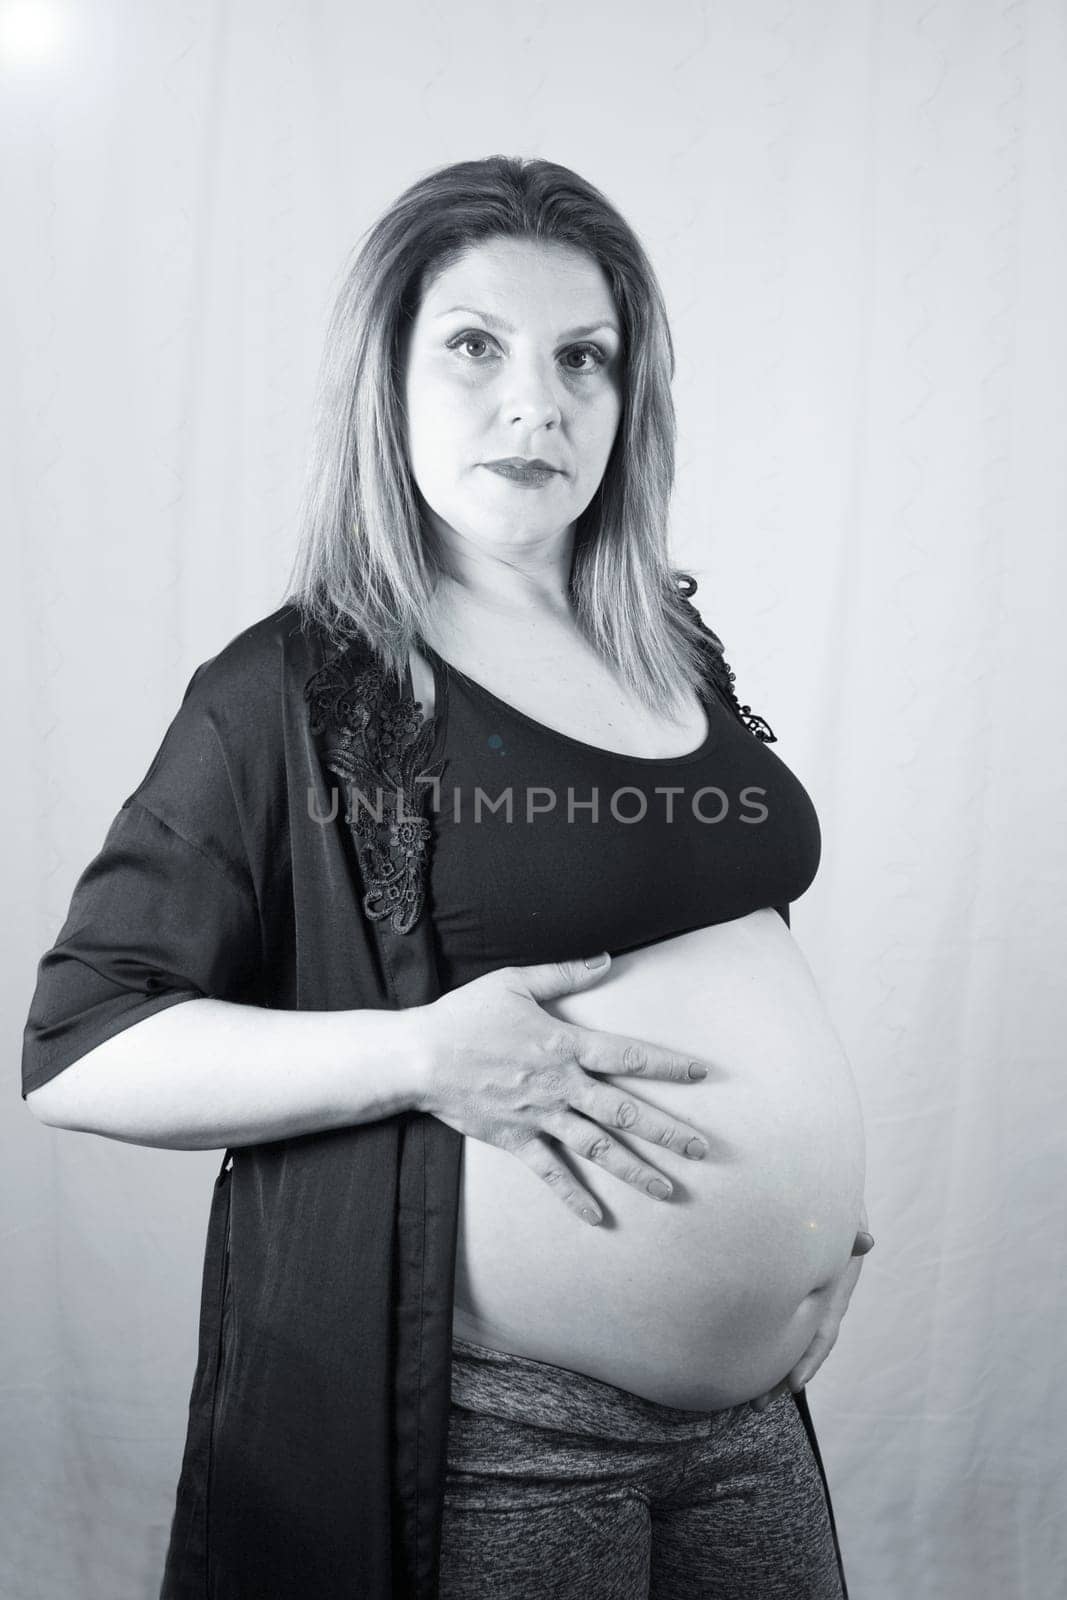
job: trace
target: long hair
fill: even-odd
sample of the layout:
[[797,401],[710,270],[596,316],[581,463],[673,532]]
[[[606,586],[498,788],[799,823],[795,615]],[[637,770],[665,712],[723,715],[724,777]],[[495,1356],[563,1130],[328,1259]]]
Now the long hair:
[[670,390],[675,355],[661,290],[639,238],[603,194],[573,171],[549,161],[497,156],[439,167],[409,187],[370,228],[344,276],[330,319],[319,377],[312,445],[301,510],[299,541],[286,600],[339,648],[356,636],[370,646],[384,668],[402,678],[410,649],[428,618],[441,565],[423,522],[405,448],[402,357],[404,339],[430,280],[472,247],[492,238],[519,238],[578,247],[600,265],[611,287],[622,330],[623,399],[618,429],[600,486],[576,523],[570,592],[579,631],[649,707],[669,717],[685,688],[702,684],[705,641],[693,616],[679,602],[679,578],[668,559],[668,512],[674,477],[675,414]]

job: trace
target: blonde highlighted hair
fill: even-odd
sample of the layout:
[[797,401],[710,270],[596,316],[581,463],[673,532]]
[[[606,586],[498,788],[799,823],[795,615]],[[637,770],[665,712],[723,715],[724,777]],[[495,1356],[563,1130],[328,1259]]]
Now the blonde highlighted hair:
[[703,684],[705,639],[691,610],[678,602],[686,581],[668,559],[668,512],[674,478],[675,414],[670,388],[676,364],[666,311],[655,273],[636,234],[603,194],[576,173],[551,161],[497,156],[439,167],[410,186],[371,227],[346,272],[329,321],[319,379],[312,445],[301,512],[298,548],[286,598],[338,648],[355,637],[369,646],[385,668],[402,678],[412,646],[424,629],[441,566],[422,520],[404,443],[402,351],[428,282],[470,249],[492,238],[519,238],[578,247],[599,264],[611,287],[622,331],[623,396],[619,427],[601,483],[576,525],[570,591],[579,630],[650,708],[670,715],[685,688]]

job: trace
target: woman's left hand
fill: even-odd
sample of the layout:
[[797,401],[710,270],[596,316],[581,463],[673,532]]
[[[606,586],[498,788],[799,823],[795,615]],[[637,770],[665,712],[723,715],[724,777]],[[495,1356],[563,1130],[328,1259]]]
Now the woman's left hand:
[[798,1393],[820,1368],[836,1342],[841,1324],[860,1274],[863,1256],[874,1246],[873,1237],[866,1230],[866,1215],[863,1216],[864,1227],[857,1233],[849,1260],[838,1276],[822,1289],[823,1302],[819,1324],[811,1343],[787,1377],[771,1390],[749,1402],[753,1410],[762,1411],[778,1396],[790,1390]]

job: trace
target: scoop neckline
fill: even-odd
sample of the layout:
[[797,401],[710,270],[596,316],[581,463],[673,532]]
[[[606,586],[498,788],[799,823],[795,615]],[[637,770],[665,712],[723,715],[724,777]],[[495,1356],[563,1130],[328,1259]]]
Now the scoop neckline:
[[712,702],[698,691],[698,697],[705,716],[706,730],[701,742],[694,750],[677,756],[655,757],[641,757],[590,744],[540,722],[502,698],[446,660],[421,637],[418,645],[429,657],[434,676],[435,694],[435,719],[440,721],[443,736],[448,700],[448,678],[450,673],[461,679],[469,688],[525,726],[565,745],[591,755],[645,767],[676,767],[694,763],[707,754],[719,740],[713,719]]

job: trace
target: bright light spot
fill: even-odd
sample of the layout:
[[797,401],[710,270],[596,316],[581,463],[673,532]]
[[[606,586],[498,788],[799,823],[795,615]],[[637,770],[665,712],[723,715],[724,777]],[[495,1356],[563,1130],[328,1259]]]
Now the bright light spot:
[[14,67],[32,66],[49,61],[57,55],[64,33],[58,8],[38,0],[18,0],[5,6],[0,13],[0,59],[6,65]]

